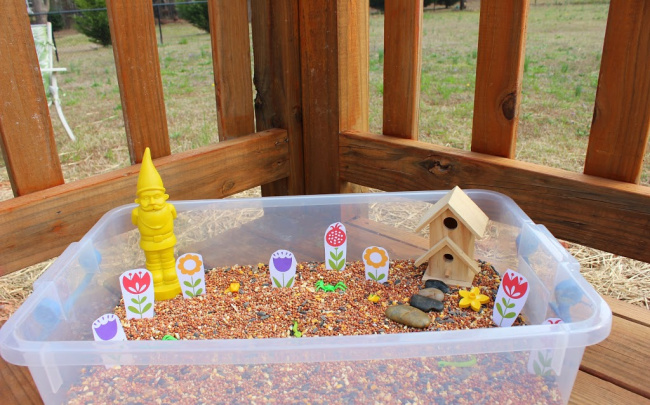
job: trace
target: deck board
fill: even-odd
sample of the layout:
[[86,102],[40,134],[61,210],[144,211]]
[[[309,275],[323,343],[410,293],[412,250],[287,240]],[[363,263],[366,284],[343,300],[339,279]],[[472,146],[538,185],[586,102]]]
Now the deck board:
[[648,370],[647,360],[650,353],[650,342],[647,337],[650,329],[646,326],[628,320],[618,316],[613,316],[612,331],[609,337],[598,345],[591,347],[585,352],[581,364],[581,370],[648,398],[650,398],[649,378],[647,373],[641,370]]
[[570,405],[618,404],[650,405],[650,399],[644,397],[627,390],[612,383],[601,379],[585,372],[579,371],[577,377],[569,402]]

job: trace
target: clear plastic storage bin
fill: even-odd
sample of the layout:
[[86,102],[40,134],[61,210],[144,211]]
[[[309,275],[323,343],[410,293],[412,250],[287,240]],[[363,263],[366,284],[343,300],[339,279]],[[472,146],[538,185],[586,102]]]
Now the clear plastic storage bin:
[[[121,206],[107,213],[79,242],[72,244],[34,284],[34,292],[0,330],[0,352],[7,362],[28,366],[45,403],[106,403],[114,400],[123,403],[213,403],[217,401],[244,403],[334,403],[338,402],[421,403],[476,403],[486,398],[521,403],[568,402],[585,347],[606,339],[612,324],[610,308],[579,273],[579,265],[545,228],[532,222],[511,199],[495,192],[469,190],[465,191],[491,219],[485,237],[476,241],[476,258],[490,262],[502,274],[508,267],[527,276],[531,290],[522,314],[530,325],[508,328],[328,337],[210,340],[94,342],[90,324],[100,315],[111,312],[121,299],[118,276],[128,269],[143,267],[144,257],[138,246],[138,234],[130,219],[134,205]],[[363,248],[377,244],[387,249],[391,259],[413,259],[427,247],[416,243],[419,236],[411,232],[424,211],[447,193],[442,191],[186,201],[173,202],[179,214],[175,224],[179,253],[196,252],[202,254],[207,267],[265,263],[276,249],[292,250],[298,261],[323,260],[323,234],[328,224],[341,220],[349,230],[348,261],[360,260]],[[547,317],[563,317],[565,324],[541,325]],[[540,363],[536,373],[530,371],[531,355]],[[536,387],[531,394],[524,385]],[[390,375],[391,383],[380,377]],[[378,228],[379,234],[366,230]]]

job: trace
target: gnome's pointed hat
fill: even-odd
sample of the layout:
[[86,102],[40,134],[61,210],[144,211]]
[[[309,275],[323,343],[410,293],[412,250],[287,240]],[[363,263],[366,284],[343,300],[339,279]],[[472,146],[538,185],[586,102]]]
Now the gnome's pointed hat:
[[152,162],[151,155],[148,146],[145,150],[139,174],[137,185],[137,193],[138,195],[144,191],[155,190],[165,191],[162,180],[158,172]]

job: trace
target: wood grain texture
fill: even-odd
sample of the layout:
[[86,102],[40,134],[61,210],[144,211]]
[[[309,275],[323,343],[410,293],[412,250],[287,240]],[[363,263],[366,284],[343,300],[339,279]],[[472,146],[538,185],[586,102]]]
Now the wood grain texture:
[[519,110],[523,72],[526,35],[526,27],[529,2],[517,0],[481,0],[474,109],[471,151],[504,157],[513,158],[515,153]]
[[256,126],[258,131],[274,128],[281,128],[287,131],[289,141],[290,167],[290,177],[262,186],[263,196],[304,194],[303,155],[301,83],[300,78],[300,42],[298,0],[252,0],[252,29],[254,56],[254,83],[257,91],[255,105]]
[[650,328],[650,311],[645,308],[627,303],[609,296],[602,296],[609,306],[614,316],[620,317],[629,321],[637,323],[646,327]]
[[650,405],[650,400],[632,392],[626,390],[610,382],[584,372],[579,370],[569,401],[569,405],[602,405],[623,404]]
[[[0,396],[3,404],[10,405],[16,404],[23,405],[41,405],[43,403],[28,368],[24,366],[18,366],[8,363],[0,356]],[[4,325],[4,321],[0,321],[0,327]]]
[[339,104],[340,108],[339,125],[341,130],[352,130],[367,132],[369,127],[369,80],[368,76],[369,68],[369,0],[359,0],[351,2],[347,0],[338,0],[338,10],[339,22],[338,26],[339,84]]
[[415,0],[385,0],[384,46],[385,50],[384,63],[384,93],[383,116],[383,134],[403,138],[418,139],[419,99],[420,95],[421,49],[423,1]]
[[231,139],[254,132],[254,116],[249,33],[247,0],[209,0],[208,5],[210,24],[210,30],[218,120],[219,140]]
[[106,4],[111,34],[113,50],[125,124],[128,146],[132,164],[141,162],[145,148],[149,146],[153,159],[171,154],[170,148],[166,116],[153,12],[152,0],[133,1],[129,0],[107,0]]
[[341,152],[340,171],[342,179],[367,186],[389,191],[450,189],[457,185],[463,188],[474,188],[494,190],[510,196],[536,222],[546,225],[556,237],[641,260],[650,262],[650,188],[512,160],[413,141],[378,135],[363,134],[350,132],[341,134],[340,143]]
[[613,0],[610,4],[608,22],[606,30],[594,112],[584,170],[586,174],[633,183],[639,183],[650,127],[650,3],[644,0]]
[[339,151],[338,138],[339,116],[338,81],[337,0],[311,0],[299,2],[300,22],[301,75],[302,87],[304,160],[305,194],[314,194],[338,193],[340,189],[339,180]]
[[[339,97],[339,124],[340,130],[351,130],[367,132],[369,127],[369,0],[363,0],[338,0],[338,17]],[[367,188],[352,183],[341,181],[339,185],[341,193],[351,193],[368,192]],[[367,210],[357,206],[352,210],[347,207],[342,207],[342,220],[367,215]]]
[[[111,209],[134,201],[139,165],[129,167],[6,201],[0,203],[0,276],[10,272],[58,255],[67,245],[83,236],[101,216]],[[289,175],[287,137],[286,131],[275,129],[154,160],[171,200],[221,198]]]
[[620,317],[614,316],[612,322],[612,331],[609,337],[597,345],[591,346],[586,350],[581,363],[580,369],[603,380],[605,380],[644,397],[650,398],[650,390],[647,373],[640,370],[647,370],[647,360],[650,356],[650,342],[648,338],[649,328],[634,322],[629,321]]
[[3,0],[0,15],[0,90],[0,138],[4,160],[15,197],[59,185],[64,182],[56,147],[53,130],[33,39],[24,2]]

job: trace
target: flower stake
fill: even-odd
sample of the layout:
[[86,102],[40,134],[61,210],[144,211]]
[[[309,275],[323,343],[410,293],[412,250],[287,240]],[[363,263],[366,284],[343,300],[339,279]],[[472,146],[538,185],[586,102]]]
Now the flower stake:
[[195,253],[188,253],[179,257],[176,262],[176,270],[184,298],[192,298],[204,294],[206,289],[205,284],[205,273],[202,255]]
[[503,327],[507,327],[512,325],[519,314],[522,310],[528,296],[529,289],[529,285],[526,278],[520,274],[508,269],[504,274],[498,291],[495,300],[495,304],[493,312],[493,322],[498,326]]
[[126,309],[127,319],[140,318],[150,318],[154,316],[154,310],[153,306],[154,298],[154,292],[152,280],[152,273],[145,269],[136,269],[124,272],[120,277],[120,284]]
[[285,250],[278,250],[272,254],[269,263],[270,277],[274,286],[279,288],[284,287],[292,287],[295,277],[297,262],[292,252]]
[[[544,377],[551,375],[552,371],[558,374],[561,366],[562,361],[557,361],[554,363],[553,349],[546,349],[542,350],[532,350],[530,353],[527,368],[528,373]],[[562,319],[558,318],[548,318],[542,323],[552,325],[563,323]],[[556,357],[561,358],[561,355]]]
[[362,256],[365,267],[366,280],[373,280],[379,282],[386,282],[388,278],[389,268],[389,259],[387,251],[384,248],[373,246],[365,249]]
[[345,269],[346,262],[347,242],[347,235],[345,227],[342,223],[336,222],[328,227],[324,237],[325,253],[325,263],[326,269],[330,270],[332,269],[341,271]]
[[105,314],[96,319],[92,324],[92,328],[95,341],[126,341],[127,339],[121,323],[118,317],[113,314]]

